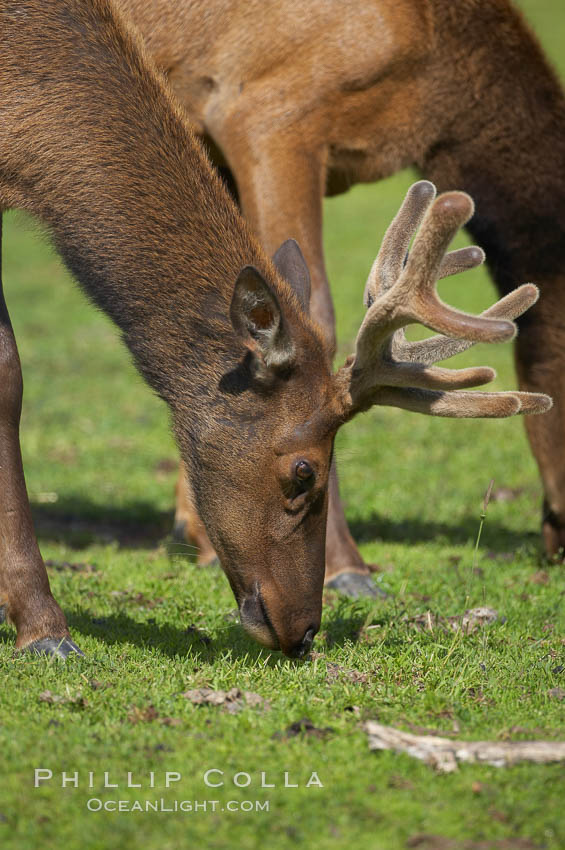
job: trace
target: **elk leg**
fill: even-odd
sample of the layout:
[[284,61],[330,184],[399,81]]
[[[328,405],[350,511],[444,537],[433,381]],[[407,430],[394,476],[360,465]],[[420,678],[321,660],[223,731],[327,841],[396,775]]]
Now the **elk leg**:
[[24,477],[19,438],[19,431],[23,386],[19,356],[4,297],[0,275],[0,601],[6,619],[15,625],[17,632],[16,649],[52,655],[65,659],[71,652],[83,654],[70,637],[65,617],[51,593],[46,570],[35,536]]
[[525,416],[525,425],[530,444],[541,474],[544,490],[542,533],[547,555],[565,560],[565,374],[563,360],[565,348],[565,327],[562,323],[562,309],[549,291],[543,291],[539,301],[520,322],[520,329],[515,348],[515,356],[520,388],[527,391],[545,392],[554,398],[554,407],[541,416]]
[[[268,253],[272,255],[285,239],[292,237],[299,242],[309,268],[311,279],[310,313],[325,333],[333,355],[336,349],[334,309],[324,262],[322,236],[322,205],[325,189],[325,155],[320,151],[310,152],[303,146],[296,146],[302,134],[294,127],[288,138],[281,132],[266,140],[254,140],[251,156],[240,134],[227,142],[223,139],[223,150],[230,150],[230,164],[235,174],[243,213]],[[326,573],[325,584],[351,596],[376,595],[376,588],[349,530],[340,497],[336,465],[334,460],[330,476],[326,555]]]
[[179,465],[179,472],[175,490],[176,496],[176,506],[173,537],[178,543],[188,545],[196,548],[197,556],[197,562],[199,566],[210,566],[219,564],[216,553],[203,524],[195,507],[187,470],[185,464],[181,461]]

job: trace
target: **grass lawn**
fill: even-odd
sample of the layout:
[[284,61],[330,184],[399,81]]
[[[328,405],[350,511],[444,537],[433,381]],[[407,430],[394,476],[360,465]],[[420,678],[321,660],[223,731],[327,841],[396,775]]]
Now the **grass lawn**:
[[[165,409],[136,374],[113,326],[86,302],[32,222],[11,213],[5,217],[4,279],[24,370],[25,389],[22,440],[27,480],[40,542],[55,594],[86,657],[63,664],[13,655],[13,630],[0,627],[0,664],[4,685],[0,708],[0,736],[5,766],[0,777],[0,840],[3,847],[130,848],[301,846],[323,850],[356,844],[369,850],[479,848],[565,848],[564,766],[466,767],[445,777],[405,755],[369,753],[363,719],[470,739],[565,739],[565,702],[549,692],[565,686],[564,569],[543,563],[539,535],[541,488],[520,420],[452,422],[378,408],[345,426],[336,443],[347,516],[365,557],[379,566],[374,580],[391,595],[388,600],[349,601],[328,591],[321,630],[312,658],[301,664],[260,648],[245,636],[233,616],[235,603],[223,572],[200,568],[167,545],[177,457]],[[327,203],[325,227],[329,271],[335,292],[341,358],[349,352],[362,315],[362,287],[383,232],[414,175],[404,173],[379,185],[359,188]],[[522,2],[552,57],[564,72],[565,14],[558,2]],[[496,299],[484,270],[442,283],[443,298],[476,313]],[[182,693],[199,688],[252,690],[270,703],[232,713],[222,706],[192,704]],[[477,347],[458,358],[461,364],[490,364],[498,370],[497,388],[515,387],[511,346]],[[441,620],[482,604],[498,610],[495,624],[467,635],[441,627]],[[161,801],[167,809],[183,799],[192,803],[193,811],[89,811],[88,800]],[[483,496],[490,479],[496,482],[477,556],[474,552]],[[61,771],[79,774],[79,787],[61,787]],[[34,788],[35,768],[53,771],[53,778]],[[437,629],[421,627],[427,610],[441,617]],[[251,777],[247,788],[233,783],[238,771]],[[204,784],[206,769],[223,770],[210,776],[219,788]],[[165,771],[182,775],[166,789]],[[306,785],[314,771],[321,784]]]

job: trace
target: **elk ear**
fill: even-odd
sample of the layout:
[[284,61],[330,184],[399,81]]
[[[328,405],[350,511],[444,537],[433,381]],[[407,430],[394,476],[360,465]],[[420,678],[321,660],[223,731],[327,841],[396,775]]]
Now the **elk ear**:
[[258,355],[265,366],[269,368],[283,368],[291,365],[294,357],[294,346],[288,330],[287,325],[276,294],[256,268],[248,265],[240,273],[236,282],[230,308],[230,317],[235,331],[243,340],[251,351]]
[[290,284],[304,311],[308,316],[311,288],[310,277],[307,265],[298,243],[293,239],[287,239],[279,248],[273,256],[273,262],[280,275]]

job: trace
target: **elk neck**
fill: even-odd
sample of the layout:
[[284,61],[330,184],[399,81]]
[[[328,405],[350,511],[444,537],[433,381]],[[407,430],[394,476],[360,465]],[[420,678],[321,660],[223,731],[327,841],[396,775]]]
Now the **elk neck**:
[[435,182],[440,190],[456,188],[469,192],[476,204],[476,212],[468,226],[471,236],[485,249],[491,273],[502,293],[530,280],[544,287],[565,276],[565,98],[558,80],[523,18],[507,0],[431,0],[436,38],[435,53],[429,67],[426,83],[428,115],[439,129],[419,165],[424,175]]
[[106,0],[80,4],[66,0],[28,0],[19,4],[0,3],[3,55],[0,59],[0,81],[4,97],[0,107],[0,208],[16,207],[34,213],[48,228],[65,263],[92,300],[116,322],[142,373],[157,392],[172,404],[183,388],[196,404],[203,389],[235,364],[238,356],[229,318],[229,304],[237,274],[248,263],[262,269],[266,262],[221,183],[212,170],[181,113],[134,34],[121,25]]

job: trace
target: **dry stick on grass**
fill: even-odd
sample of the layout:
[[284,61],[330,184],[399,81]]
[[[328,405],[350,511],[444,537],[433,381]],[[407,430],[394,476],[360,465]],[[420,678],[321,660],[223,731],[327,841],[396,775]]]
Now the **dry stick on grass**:
[[440,772],[447,773],[457,771],[457,762],[481,763],[499,767],[510,766],[522,761],[542,763],[565,761],[565,742],[551,741],[520,741],[514,742],[468,741],[454,740],[436,736],[419,736],[370,721],[363,726],[369,737],[369,749],[374,750],[392,750],[406,753],[425,762]]

